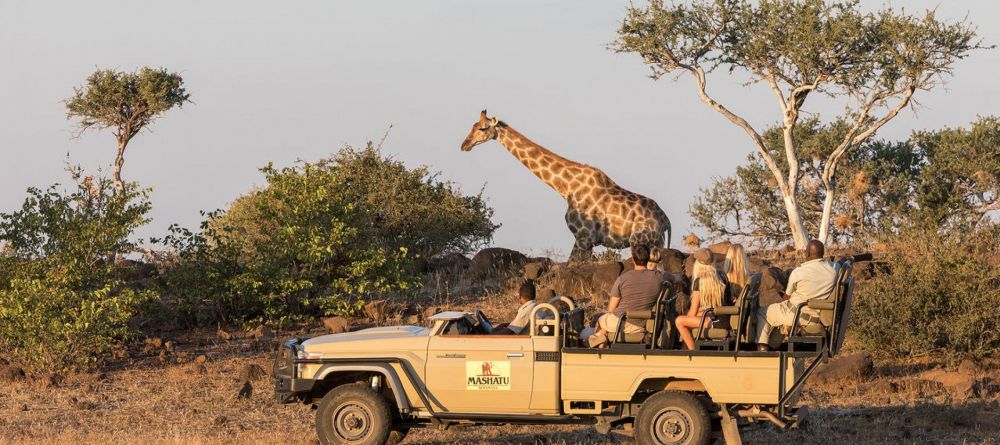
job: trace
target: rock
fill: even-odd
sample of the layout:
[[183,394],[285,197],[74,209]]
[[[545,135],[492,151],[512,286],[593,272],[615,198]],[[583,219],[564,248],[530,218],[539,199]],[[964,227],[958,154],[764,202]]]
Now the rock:
[[8,365],[3,365],[5,366],[0,366],[0,382],[13,383],[11,382],[21,381],[25,380],[26,376],[24,370],[20,368]]
[[242,388],[238,391],[237,398],[248,399],[252,397],[253,389],[252,383],[248,380],[243,383]]
[[536,288],[536,302],[547,302],[557,296],[556,291],[550,288],[546,287]]
[[589,295],[589,296],[606,297],[612,284],[622,272],[624,265],[619,262],[609,262],[607,263],[583,263],[551,270],[542,276],[539,281],[541,287],[553,290],[555,295],[566,295],[574,297]]
[[268,327],[264,325],[260,325],[251,332],[251,337],[264,343],[269,343],[274,337],[272,330]]
[[224,330],[218,328],[217,332],[217,336],[221,339],[228,342],[232,339],[232,334],[231,334]]
[[151,337],[145,339],[145,344],[148,345],[153,348],[158,349],[162,347],[163,342],[161,338],[157,337]]
[[729,241],[721,241],[723,242],[716,243],[709,246],[707,248],[713,255],[713,261],[719,261],[719,257],[720,255],[723,261],[729,248],[733,244]]
[[765,306],[783,301],[782,294],[785,290],[787,286],[787,276],[779,269],[774,267],[770,267],[762,271],[761,283],[759,289],[759,306]]
[[837,357],[821,367],[814,373],[813,380],[821,383],[825,383],[870,375],[873,370],[873,363],[871,355],[867,353],[859,353],[850,355]]
[[533,262],[525,264],[524,268],[523,277],[530,280],[538,280],[548,269],[548,264],[541,262]]
[[203,354],[201,355],[199,355],[195,358],[195,362],[199,364],[205,364],[207,361],[207,356]]
[[684,263],[687,256],[678,250],[666,248],[660,248],[659,257],[659,263],[664,271],[674,273],[683,273],[684,269]]
[[420,318],[419,315],[409,315],[405,317],[403,321],[405,325],[416,326],[420,326],[421,324]]
[[375,322],[382,322],[386,320],[390,312],[389,301],[384,299],[382,300],[374,300],[364,305],[363,311],[368,318]]
[[951,372],[940,369],[934,369],[922,373],[917,376],[918,379],[939,383],[956,399],[961,400],[965,400],[979,395],[980,389],[984,387],[985,381],[979,381],[972,375],[959,372]]
[[958,372],[964,374],[969,375],[975,377],[982,371],[978,364],[971,360],[966,359],[961,362],[958,367]]
[[241,373],[241,378],[248,381],[253,381],[261,379],[267,376],[267,371],[263,367],[255,363],[251,363],[246,365],[243,369]]
[[528,258],[523,254],[514,250],[504,248],[495,247],[483,249],[472,258],[472,266],[473,272],[480,276],[499,276],[520,273],[524,265],[528,262]]
[[166,341],[163,346],[167,351],[172,353],[175,349],[175,345],[173,341]]
[[471,259],[459,253],[451,253],[432,258],[428,260],[429,266],[429,270],[435,272],[444,272],[457,273],[468,269],[473,263]]
[[350,323],[345,317],[339,316],[329,317],[322,318],[322,322],[327,331],[334,334],[348,332],[350,328]]

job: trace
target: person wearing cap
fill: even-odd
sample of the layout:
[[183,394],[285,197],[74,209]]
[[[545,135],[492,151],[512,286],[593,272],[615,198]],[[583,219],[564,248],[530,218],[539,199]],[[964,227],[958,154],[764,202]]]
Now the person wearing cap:
[[[800,304],[816,298],[823,298],[829,296],[833,289],[836,276],[834,265],[830,260],[823,258],[825,249],[823,243],[817,240],[810,240],[806,248],[806,261],[791,272],[785,292],[786,300],[763,307],[757,312],[758,350],[763,351],[770,351],[769,340],[774,327],[785,326],[791,327],[794,323],[796,308]],[[818,313],[806,306],[802,311],[799,318],[800,325],[805,326],[819,322]]]
[[[634,268],[621,274],[611,287],[607,312],[597,317],[593,335],[588,335],[590,330],[585,330],[583,338],[587,339],[590,347],[602,347],[608,343],[608,336],[618,331],[619,323],[626,312],[633,310],[647,310],[653,307],[659,294],[661,286],[664,281],[672,281],[679,278],[667,273],[647,267],[650,259],[650,249],[644,245],[637,245],[632,247],[632,257],[634,264]],[[624,334],[645,333],[645,326],[627,321],[622,330]]]
[[704,313],[710,308],[720,307],[730,302],[729,289],[719,270],[715,267],[710,250],[702,248],[695,251],[693,255],[695,259],[692,275],[691,296],[691,304],[686,314],[678,316],[675,320],[675,324],[683,342],[687,349],[692,350],[696,347],[691,329],[699,327],[707,328],[711,327],[713,322],[712,318],[705,318],[705,325],[701,326]]

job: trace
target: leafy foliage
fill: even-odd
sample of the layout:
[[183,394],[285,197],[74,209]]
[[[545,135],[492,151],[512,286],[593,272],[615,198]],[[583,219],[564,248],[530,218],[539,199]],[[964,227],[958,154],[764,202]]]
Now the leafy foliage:
[[491,211],[481,196],[465,196],[450,183],[441,182],[424,167],[409,169],[370,145],[360,151],[347,146],[328,159],[284,168],[264,167],[267,186],[238,199],[227,211],[210,213],[198,233],[174,227],[164,242],[175,249],[179,256],[166,275],[167,283],[183,312],[197,322],[220,320],[236,322],[263,321],[280,324],[308,315],[353,313],[359,309],[366,296],[405,293],[417,284],[407,271],[413,258],[448,252],[466,252],[487,242],[497,226],[490,221]]
[[[887,8],[871,13],[861,13],[858,0],[712,0],[665,4],[662,0],[652,0],[647,7],[629,7],[614,46],[615,51],[637,53],[650,68],[654,79],[676,72],[692,74],[700,99],[747,133],[756,147],[761,162],[775,183],[772,187],[780,195],[788,221],[785,226],[800,250],[808,239],[805,213],[813,214],[811,231],[826,241],[838,190],[837,171],[848,153],[866,142],[875,132],[907,106],[917,91],[933,89],[952,69],[953,64],[973,50],[986,47],[975,40],[976,32],[967,22],[946,23],[937,19],[932,11],[918,17]],[[815,92],[847,101],[846,111],[830,123],[830,127],[843,127],[836,138],[825,142],[825,160],[817,177],[823,194],[821,212],[811,212],[808,202],[798,203],[800,186],[813,186],[801,183],[799,155],[802,151],[794,134],[801,127],[800,116],[808,97]],[[748,73],[747,84],[765,84],[777,100],[780,113],[781,144],[775,146],[743,118],[708,93],[708,75],[721,67],[730,74]]]
[[880,274],[866,284],[853,309],[851,332],[864,349],[880,355],[899,358],[927,355],[952,359],[964,357],[981,357],[993,354],[1000,346],[1000,265],[1000,226],[988,226],[970,233],[953,232],[943,236],[935,230],[929,228],[912,230],[884,239],[890,273]]
[[114,178],[119,191],[124,187],[120,172],[124,162],[123,152],[130,140],[164,113],[175,106],[179,107],[190,101],[190,97],[183,85],[183,80],[179,74],[169,72],[163,68],[156,69],[144,67],[138,71],[130,73],[113,70],[97,70],[87,78],[86,86],[75,88],[75,95],[66,101],[67,117],[79,119],[80,133],[92,128],[97,129],[113,128],[118,145],[118,149],[114,166]]
[[116,344],[130,336],[129,322],[143,302],[155,297],[155,293],[128,288],[116,275],[116,258],[134,251],[135,242],[129,239],[135,229],[147,222],[146,215],[150,209],[147,190],[137,190],[134,184],[128,184],[123,193],[114,193],[108,180],[82,176],[79,170],[72,170],[76,190],[61,193],[55,185],[44,191],[32,188],[20,211],[0,214],[0,240],[5,245],[0,260],[0,352],[8,354],[29,370],[89,369],[100,365]]
[[[1000,207],[997,197],[1000,183],[1000,119],[986,116],[973,123],[969,129],[948,129],[915,133],[909,141],[895,142],[877,140],[868,142],[849,154],[842,173],[851,180],[839,183],[833,207],[834,222],[831,239],[846,241],[872,241],[910,226],[967,230],[988,220]],[[706,228],[712,238],[740,237],[744,242],[771,246],[783,243],[790,234],[781,203],[781,197],[759,155],[753,153],[732,177],[714,178],[711,187],[702,188],[689,210],[697,225]],[[824,126],[812,119],[799,124],[794,133],[802,177],[798,197],[810,231],[816,230],[824,199],[820,177],[830,145],[823,142],[839,137],[845,126],[840,123]],[[764,134],[768,147],[780,146],[782,137],[780,128],[773,128]],[[780,163],[786,162],[782,153],[774,148],[773,156]]]

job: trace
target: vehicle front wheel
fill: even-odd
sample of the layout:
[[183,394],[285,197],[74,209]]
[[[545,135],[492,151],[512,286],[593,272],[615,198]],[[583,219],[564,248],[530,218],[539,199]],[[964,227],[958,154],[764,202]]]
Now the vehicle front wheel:
[[389,439],[392,418],[388,403],[376,392],[363,384],[347,384],[335,388],[327,393],[319,403],[316,416],[316,429],[321,443],[325,445],[382,445]]
[[635,433],[638,444],[643,445],[706,445],[710,437],[711,427],[706,409],[695,397],[688,393],[677,391],[663,391],[648,398],[642,405],[636,418],[635,426]]

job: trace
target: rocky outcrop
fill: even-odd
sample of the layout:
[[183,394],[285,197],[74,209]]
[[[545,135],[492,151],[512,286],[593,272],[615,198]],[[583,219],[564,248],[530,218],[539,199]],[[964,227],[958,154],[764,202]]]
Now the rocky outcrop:
[[859,353],[851,355],[840,356],[832,360],[818,369],[812,378],[818,383],[825,383],[866,376],[870,375],[873,370],[873,363],[871,355],[867,353]]
[[510,249],[495,247],[483,249],[472,258],[471,270],[478,276],[500,276],[516,274],[520,274],[525,264],[529,261],[528,257],[517,251]]
[[557,295],[582,296],[592,296],[606,299],[611,286],[625,268],[622,262],[608,262],[606,263],[587,263],[553,268],[541,276],[538,282],[543,291],[553,290]]

